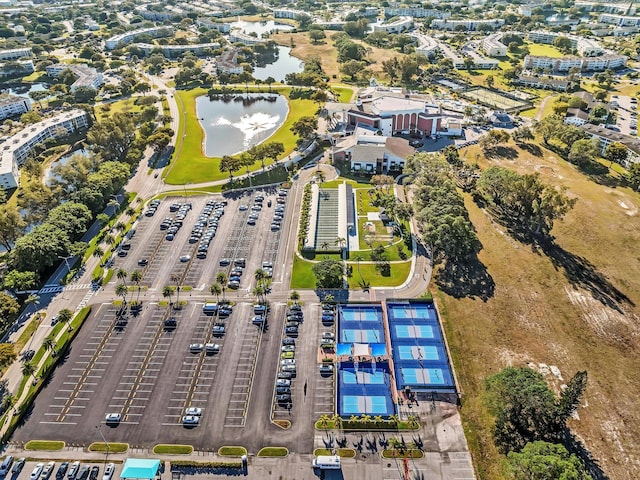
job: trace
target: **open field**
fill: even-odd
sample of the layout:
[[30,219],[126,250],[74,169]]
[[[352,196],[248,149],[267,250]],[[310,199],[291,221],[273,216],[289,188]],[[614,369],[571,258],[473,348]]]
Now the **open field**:
[[559,58],[565,55],[552,45],[534,43],[530,42],[525,42],[525,44],[529,49],[530,55],[539,56],[545,56],[555,58]]
[[[334,32],[326,32],[327,38],[323,41],[326,43],[312,44],[308,32],[301,32],[295,33],[285,32],[272,35],[269,38],[280,44],[286,46],[293,46],[291,53],[294,56],[303,60],[310,57],[317,56],[322,60],[323,69],[332,83],[340,82],[340,65],[337,60],[337,52],[330,37]],[[355,43],[359,43],[371,50],[366,58],[370,63],[369,68],[377,79],[385,79],[386,75],[382,73],[382,62],[397,56],[403,55],[393,50],[389,50],[373,47],[355,39]]]
[[[436,292],[462,391],[462,418],[480,479],[506,479],[500,468],[500,456],[492,446],[489,415],[481,400],[483,379],[508,365],[542,364],[558,366],[563,381],[547,373],[547,378],[555,390],[579,370],[586,370],[590,378],[578,419],[570,421],[570,426],[601,466],[609,478],[639,478],[640,414],[636,401],[640,372],[637,317],[640,313],[640,268],[637,245],[640,240],[639,195],[627,188],[598,184],[545,148],[538,158],[512,145],[519,156],[515,160],[479,158],[481,166],[501,165],[522,172],[539,172],[545,182],[567,186],[569,195],[579,198],[575,208],[553,230],[558,249],[543,252],[513,240],[502,227],[498,226],[466,195],[465,202],[483,247],[479,257],[496,286],[486,303],[473,298],[455,298],[441,291]],[[466,156],[473,159],[478,149],[472,149]]]
[[[167,184],[181,185],[191,183],[213,181],[228,178],[228,173],[219,171],[220,158],[206,157],[202,149],[204,133],[196,114],[195,98],[207,94],[203,87],[190,90],[182,90],[176,91],[179,109],[183,110],[180,115],[179,139],[176,148],[176,154],[165,174],[165,180]],[[301,117],[315,112],[316,107],[313,101],[302,99],[289,99],[290,87],[274,88],[272,89],[288,98],[289,112],[286,120],[276,132],[265,141],[283,143],[285,148],[284,156],[291,153],[296,145],[297,136],[290,131],[291,126]],[[260,162],[256,162],[250,170],[254,171],[262,167]],[[234,173],[239,174],[245,172],[244,168]],[[269,165],[272,161],[267,161],[264,165]],[[184,135],[185,129],[188,133]]]

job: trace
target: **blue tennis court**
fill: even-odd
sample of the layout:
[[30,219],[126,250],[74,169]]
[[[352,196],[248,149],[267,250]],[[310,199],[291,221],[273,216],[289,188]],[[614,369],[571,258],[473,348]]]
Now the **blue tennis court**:
[[402,360],[440,360],[442,357],[438,350],[438,347],[433,345],[420,346],[400,345],[397,349],[399,358]]
[[341,309],[342,316],[344,320],[351,321],[381,321],[381,311],[380,307],[376,306],[343,306]]
[[349,395],[342,397],[341,415],[360,415],[365,414],[387,416],[392,414],[388,412],[387,400],[385,396],[352,396]]
[[419,301],[387,302],[387,310],[394,362],[396,385],[398,389],[410,388],[417,391],[442,391],[455,393],[456,388],[448,356],[446,351],[445,342],[433,303]]
[[389,366],[387,362],[356,362],[348,361],[340,363],[338,373],[337,391],[338,395],[338,415],[345,416],[366,414],[388,416],[394,414],[395,410],[390,390],[391,382]]
[[393,326],[396,337],[401,338],[434,338],[435,334],[432,327],[428,325],[415,325],[397,324]]
[[384,340],[381,330],[373,330],[351,329],[341,329],[339,341],[346,343],[378,343]]

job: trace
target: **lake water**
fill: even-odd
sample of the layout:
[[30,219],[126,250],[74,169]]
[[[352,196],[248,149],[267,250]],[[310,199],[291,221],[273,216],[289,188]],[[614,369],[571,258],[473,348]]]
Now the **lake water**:
[[[251,102],[236,101],[210,100],[206,95],[196,98],[196,110],[199,121],[205,131],[204,150],[206,157],[218,157],[239,153],[266,140],[280,127],[285,120],[289,110],[286,98],[280,95],[255,94],[234,95],[234,98],[250,98]],[[271,97],[276,101],[270,101],[265,98]]]
[[89,151],[85,149],[79,149],[61,157],[50,165],[43,173],[44,178],[46,183],[50,185],[52,179],[56,177],[53,173],[53,168],[57,165],[65,165],[72,156],[77,154],[85,156],[88,156]]
[[278,49],[279,52],[277,60],[273,63],[267,64],[263,66],[258,66],[254,67],[253,77],[257,79],[264,80],[270,76],[279,82],[283,82],[285,80],[285,76],[290,73],[299,73],[303,71],[304,63],[297,58],[290,55],[291,49],[290,47],[279,46]]
[[280,23],[270,20],[271,21],[259,22],[236,21],[231,23],[231,29],[235,28],[239,29],[246,34],[256,33],[259,38],[263,34],[272,32],[273,31],[290,31],[295,29],[295,27],[291,25]]
[[7,93],[26,98],[30,98],[28,94],[32,91],[44,91],[49,87],[43,83],[34,83],[32,84],[27,84],[13,85],[6,89],[2,89],[2,93]]

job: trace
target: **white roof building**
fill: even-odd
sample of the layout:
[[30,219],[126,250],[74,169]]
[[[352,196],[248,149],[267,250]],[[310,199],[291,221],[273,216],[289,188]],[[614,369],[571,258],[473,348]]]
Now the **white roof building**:
[[7,95],[9,96],[0,97],[0,120],[19,115],[28,111],[31,110],[31,103],[29,98],[12,95]]
[[0,61],[15,60],[22,58],[31,57],[32,53],[32,48],[28,47],[21,48],[0,50]]
[[105,41],[105,47],[110,50],[115,49],[118,45],[122,45],[130,43],[137,37],[141,35],[150,35],[153,37],[160,37],[171,36],[173,33],[173,27],[162,26],[160,27],[153,27],[134,30],[111,37]]
[[56,78],[62,71],[69,69],[79,78],[70,86],[72,92],[81,87],[89,87],[98,90],[103,83],[102,73],[98,72],[95,68],[87,66],[86,64],[70,64],[58,63],[46,67],[47,75]]

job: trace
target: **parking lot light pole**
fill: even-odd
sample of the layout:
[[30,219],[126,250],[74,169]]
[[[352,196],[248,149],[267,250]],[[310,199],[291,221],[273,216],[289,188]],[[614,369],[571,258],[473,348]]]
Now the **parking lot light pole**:
[[107,460],[108,460],[108,456],[110,452],[110,448],[109,445],[100,429],[100,425],[96,425],[96,429],[103,441],[106,447],[104,464],[103,471],[103,473],[106,468]]

